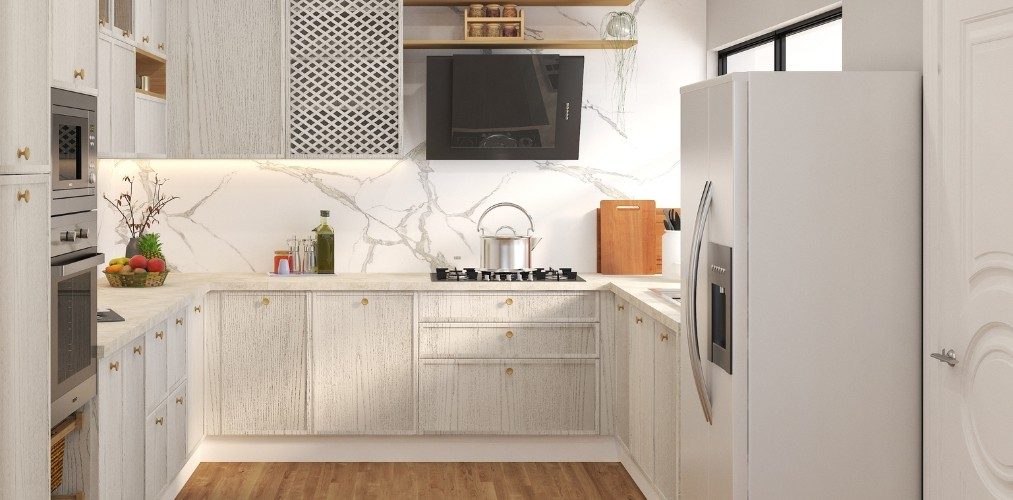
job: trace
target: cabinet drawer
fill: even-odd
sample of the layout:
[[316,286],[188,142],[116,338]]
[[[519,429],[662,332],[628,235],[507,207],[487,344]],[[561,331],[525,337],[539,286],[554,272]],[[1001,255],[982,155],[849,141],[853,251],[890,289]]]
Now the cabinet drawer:
[[597,433],[598,364],[596,360],[520,360],[507,362],[457,361],[425,361],[420,364],[420,431],[429,434],[577,435]]
[[419,314],[421,322],[498,322],[517,321],[540,322],[593,322],[598,320],[598,292],[592,292],[452,292],[421,294],[419,300]]
[[446,358],[455,359],[478,358],[593,358],[598,356],[597,325],[592,323],[548,324],[530,323],[526,324],[517,323],[500,325],[480,324],[432,324],[420,326],[419,335],[420,358]]

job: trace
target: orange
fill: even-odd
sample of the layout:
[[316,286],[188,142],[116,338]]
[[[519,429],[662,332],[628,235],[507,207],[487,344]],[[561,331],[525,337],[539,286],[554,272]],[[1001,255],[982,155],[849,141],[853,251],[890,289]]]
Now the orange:
[[111,265],[105,269],[106,274],[107,273],[114,274],[119,272],[123,267],[123,265]]

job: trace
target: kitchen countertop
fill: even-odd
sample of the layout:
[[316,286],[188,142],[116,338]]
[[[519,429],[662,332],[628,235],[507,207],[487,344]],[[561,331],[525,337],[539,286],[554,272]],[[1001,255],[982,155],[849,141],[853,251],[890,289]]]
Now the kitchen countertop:
[[104,279],[99,281],[98,304],[100,309],[112,309],[125,318],[124,322],[98,323],[98,357],[102,358],[125,345],[208,291],[419,291],[611,291],[635,305],[651,318],[673,331],[680,332],[681,312],[679,307],[655,295],[649,288],[672,288],[674,283],[659,276],[611,276],[596,274],[581,274],[586,282],[464,282],[431,282],[429,274],[420,273],[402,274],[371,273],[279,277],[250,273],[216,273],[212,274],[172,273],[164,286],[156,288],[112,288]]

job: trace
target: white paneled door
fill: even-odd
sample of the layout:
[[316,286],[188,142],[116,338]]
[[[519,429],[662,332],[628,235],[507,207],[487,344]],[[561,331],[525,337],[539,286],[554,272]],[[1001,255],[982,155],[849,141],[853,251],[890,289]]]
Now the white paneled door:
[[930,499],[1013,498],[1013,246],[1013,194],[1013,98],[1013,0],[966,0],[926,2],[926,97],[925,356],[925,496]]

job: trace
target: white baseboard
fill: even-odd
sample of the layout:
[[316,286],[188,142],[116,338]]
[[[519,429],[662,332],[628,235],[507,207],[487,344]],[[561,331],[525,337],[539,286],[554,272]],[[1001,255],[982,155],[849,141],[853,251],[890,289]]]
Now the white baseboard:
[[208,437],[203,440],[179,474],[165,487],[161,499],[171,499],[178,495],[200,462],[622,462],[641,489],[650,498],[655,498],[646,492],[653,489],[614,436],[548,437],[453,436],[358,437],[341,436],[272,436],[268,437]]
[[615,443],[619,454],[619,462],[623,465],[634,481],[648,500],[664,500],[664,496],[658,491],[639,466],[638,466],[625,446],[618,438]]

